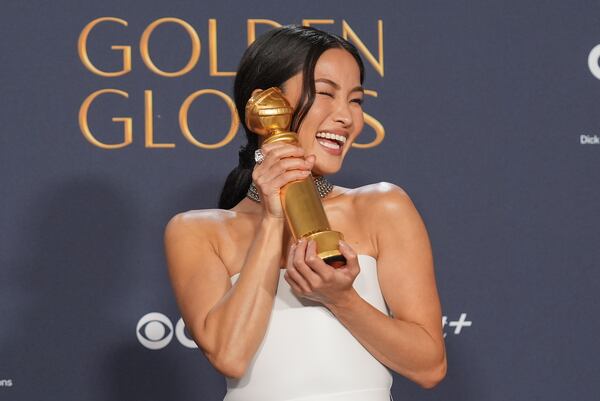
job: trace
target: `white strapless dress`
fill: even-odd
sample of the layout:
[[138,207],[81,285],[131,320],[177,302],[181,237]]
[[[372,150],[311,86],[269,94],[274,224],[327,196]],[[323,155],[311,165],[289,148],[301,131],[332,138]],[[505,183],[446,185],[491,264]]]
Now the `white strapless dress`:
[[[284,277],[285,270],[281,269],[274,305],[265,335],[244,376],[239,379],[226,378],[227,392],[223,401],[389,401],[392,378],[391,371],[373,357],[327,308],[316,302],[296,297]],[[382,295],[378,281],[376,259],[368,255],[359,255],[360,272],[353,285],[360,296],[383,313],[390,315]],[[238,279],[239,273],[231,277],[232,284]]]

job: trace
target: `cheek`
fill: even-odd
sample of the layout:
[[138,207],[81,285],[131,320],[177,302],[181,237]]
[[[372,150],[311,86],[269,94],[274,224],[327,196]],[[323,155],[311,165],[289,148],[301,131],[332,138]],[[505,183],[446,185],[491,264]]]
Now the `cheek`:
[[313,144],[314,140],[315,142],[315,138],[314,134],[311,134],[309,130],[303,127],[300,128],[298,135],[298,141],[300,146],[306,151],[310,149]]
[[[353,111],[353,128],[351,136],[351,143],[354,143],[356,140],[360,135],[364,127],[364,115],[361,108],[361,110],[360,111],[356,110],[357,111]],[[345,151],[347,152],[348,151],[350,147],[345,147]]]
[[319,108],[313,106],[303,120],[298,133],[299,141],[303,146],[309,146],[314,143],[316,139],[315,136],[320,123],[324,120],[324,113],[320,113],[317,111]]
[[361,132],[364,126],[364,115],[361,107],[359,111],[358,109],[355,113],[355,117],[354,119],[356,126],[357,134]]

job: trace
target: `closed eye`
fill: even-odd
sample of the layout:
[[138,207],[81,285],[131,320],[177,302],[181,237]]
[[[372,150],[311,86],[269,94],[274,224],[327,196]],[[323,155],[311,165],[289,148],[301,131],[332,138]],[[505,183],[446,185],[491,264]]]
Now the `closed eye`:
[[[332,93],[319,91],[318,90],[317,94],[324,95],[329,97],[334,98],[334,96]],[[350,101],[359,104],[357,105],[362,105],[363,103],[363,99],[361,98],[356,98],[358,99],[353,99]]]

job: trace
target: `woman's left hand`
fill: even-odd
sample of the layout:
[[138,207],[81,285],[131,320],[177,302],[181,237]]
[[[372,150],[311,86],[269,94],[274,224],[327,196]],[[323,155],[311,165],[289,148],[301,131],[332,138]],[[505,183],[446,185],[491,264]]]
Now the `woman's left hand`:
[[326,306],[333,305],[345,299],[354,291],[353,283],[360,270],[357,254],[345,241],[340,241],[339,249],[346,260],[346,265],[336,268],[327,264],[317,255],[316,242],[312,240],[308,241],[303,238],[298,243],[291,246],[288,254],[285,279],[290,285],[295,295],[319,302]]

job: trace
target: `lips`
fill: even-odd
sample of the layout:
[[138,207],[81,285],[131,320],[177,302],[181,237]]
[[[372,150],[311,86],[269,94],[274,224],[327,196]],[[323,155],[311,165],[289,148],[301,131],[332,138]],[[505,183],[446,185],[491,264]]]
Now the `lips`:
[[347,136],[340,133],[336,133],[328,131],[321,131],[316,134],[317,142],[329,153],[335,155],[339,155],[342,153],[342,149],[347,139]]

